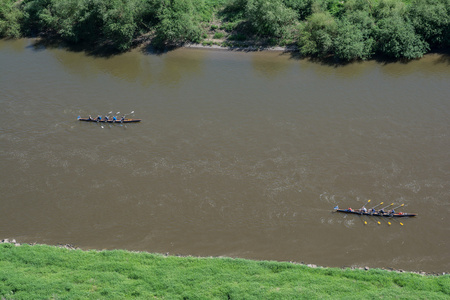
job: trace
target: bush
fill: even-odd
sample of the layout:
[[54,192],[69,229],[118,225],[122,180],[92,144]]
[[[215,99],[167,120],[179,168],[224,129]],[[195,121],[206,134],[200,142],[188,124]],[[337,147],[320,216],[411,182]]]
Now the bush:
[[332,52],[334,43],[333,41],[336,34],[337,26],[335,19],[329,13],[315,13],[307,18],[307,22],[300,27],[300,36],[298,44],[299,44],[301,51],[304,55],[309,55],[322,57]]
[[357,25],[351,23],[346,19],[338,22],[336,34],[336,38],[334,40],[334,49],[335,55],[339,58],[343,60],[348,61],[355,59],[365,59],[369,58],[372,54],[372,48],[374,43],[373,39],[365,39],[363,32]]
[[288,26],[294,24],[297,17],[295,11],[285,6],[281,0],[248,0],[246,8],[246,15],[254,31],[259,35],[277,37],[282,37],[286,32]]
[[416,34],[412,25],[398,16],[392,16],[394,17],[383,18],[378,22],[377,39],[377,50],[382,54],[388,57],[396,58],[400,58],[404,57],[409,59],[422,57],[429,49],[429,45],[424,41],[422,37]]
[[4,0],[0,2],[0,37],[4,37],[17,38],[21,36],[21,23],[23,16],[23,14],[16,3],[12,0]]
[[200,23],[195,13],[194,6],[191,0],[162,0],[160,6],[158,13],[159,24],[156,27],[156,37],[155,41],[159,47],[165,44],[180,44],[188,41],[197,42],[201,41],[201,32]]
[[429,44],[435,47],[443,47],[450,46],[450,0],[416,0],[410,5],[409,17],[417,33],[421,35]]

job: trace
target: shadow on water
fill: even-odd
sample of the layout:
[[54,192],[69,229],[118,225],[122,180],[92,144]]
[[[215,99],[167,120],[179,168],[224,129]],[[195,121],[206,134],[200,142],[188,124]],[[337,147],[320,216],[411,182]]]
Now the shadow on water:
[[[344,61],[337,58],[331,55],[324,57],[316,57],[306,56],[302,55],[299,51],[284,51],[283,54],[289,54],[291,59],[298,60],[303,60],[326,66],[333,67],[342,67],[357,63],[363,63],[369,61],[374,61],[379,64],[382,65],[396,64],[399,63],[405,65],[421,59],[421,58],[412,59],[400,58],[394,58],[377,55],[368,60],[361,60],[357,59],[349,61]],[[436,62],[436,64],[443,63],[450,64],[450,52],[433,52],[435,51],[426,54],[436,54],[441,56]]]
[[33,49],[35,51],[42,51],[48,49],[61,49],[66,51],[75,52],[84,52],[87,56],[104,57],[106,58],[125,53],[116,49],[110,45],[105,43],[103,44],[89,44],[85,43],[81,44],[75,44],[69,43],[60,39],[54,38],[38,38],[28,47]]

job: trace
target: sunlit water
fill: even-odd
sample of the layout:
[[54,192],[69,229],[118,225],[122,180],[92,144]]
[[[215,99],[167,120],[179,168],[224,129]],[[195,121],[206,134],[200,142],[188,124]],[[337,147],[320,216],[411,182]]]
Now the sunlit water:
[[[26,39],[15,41],[0,41],[0,107],[2,114],[0,129],[0,238],[14,238],[20,242],[69,243],[84,248],[108,249],[119,248],[184,255],[223,256],[312,263],[325,266],[366,266],[442,272],[450,270],[450,137],[450,59],[435,54],[406,64],[368,62],[339,66],[322,65],[277,52],[255,53],[185,49],[157,55],[138,50],[114,57],[97,57],[56,48],[46,48]],[[370,200],[367,208],[382,203],[405,204],[404,211],[419,213],[415,219],[383,220],[333,213],[334,206],[359,208]],[[77,116],[104,114],[110,111],[125,113],[135,111],[134,117],[144,119],[140,124],[106,125],[76,121]]]

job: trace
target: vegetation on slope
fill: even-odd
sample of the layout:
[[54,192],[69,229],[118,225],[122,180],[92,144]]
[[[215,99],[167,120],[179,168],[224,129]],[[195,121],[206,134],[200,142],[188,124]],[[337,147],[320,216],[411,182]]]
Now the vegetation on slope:
[[164,47],[189,42],[209,44],[232,45],[238,43],[242,45],[265,43],[271,45],[296,45],[303,55],[322,57],[333,55],[340,60],[367,59],[377,55],[393,58],[417,58],[431,50],[448,50],[450,43],[450,0],[111,0],[107,1],[95,0],[0,0],[0,37],[16,37],[43,34],[48,37],[59,38],[67,42],[88,45],[107,45],[120,51],[128,50],[139,37],[151,36],[156,47]]
[[0,244],[0,298],[5,299],[91,299],[115,299],[134,298],[151,299],[155,298],[174,299],[293,299],[342,298],[355,299],[384,298],[423,299],[448,299],[450,295],[450,275],[434,276],[427,276],[411,273],[402,273],[373,269],[368,271],[331,268],[311,268],[298,264],[225,258],[201,258],[165,256],[156,254],[128,252],[119,250],[109,251],[83,251],[40,245],[31,246],[27,245]]

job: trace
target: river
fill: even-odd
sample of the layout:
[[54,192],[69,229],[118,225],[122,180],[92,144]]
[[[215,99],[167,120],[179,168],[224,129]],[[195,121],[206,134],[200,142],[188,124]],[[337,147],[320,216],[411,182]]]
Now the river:
[[[2,114],[0,129],[0,238],[14,238],[23,243],[73,244],[84,249],[121,249],[196,256],[225,256],[265,260],[294,261],[333,267],[369,267],[405,269],[411,271],[450,272],[450,60],[448,56],[432,55],[407,63],[362,62],[336,66],[299,59],[289,53],[180,49],[159,55],[139,48],[121,55],[102,57],[42,44],[32,39],[0,40],[0,107]],[[367,209],[381,203],[403,205],[402,211],[418,213],[418,217],[407,219],[381,219],[334,213],[333,206],[359,208],[367,203]],[[109,112],[135,113],[129,116],[142,119],[142,123],[105,125],[77,121],[77,116],[102,115]]]

